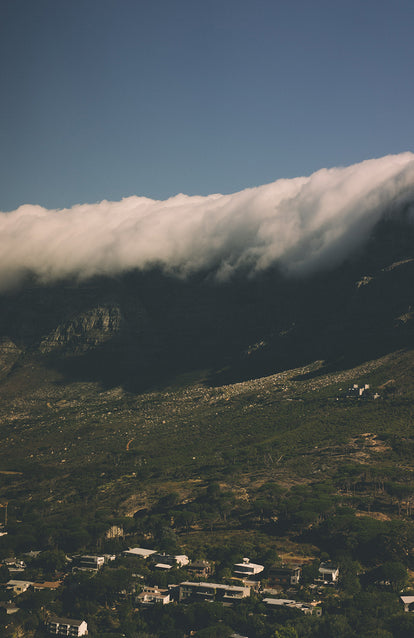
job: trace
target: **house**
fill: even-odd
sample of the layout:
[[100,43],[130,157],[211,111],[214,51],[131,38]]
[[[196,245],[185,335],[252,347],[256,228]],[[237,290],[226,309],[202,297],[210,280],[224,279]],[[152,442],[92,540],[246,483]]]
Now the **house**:
[[259,564],[251,563],[249,558],[243,558],[243,562],[234,565],[234,573],[240,576],[253,576],[260,573],[264,570],[264,566]]
[[174,558],[176,563],[179,567],[183,567],[188,565],[190,561],[187,555],[175,555]]
[[77,568],[83,571],[97,571],[102,568],[105,562],[105,556],[99,556],[85,555],[81,557],[79,564]]
[[365,384],[361,387],[357,384],[353,384],[353,386],[349,388],[348,387],[347,396],[353,398],[368,398],[370,395],[370,386],[369,384]]
[[333,583],[338,581],[339,575],[339,569],[330,563],[326,562],[321,562],[319,569],[320,578],[325,582],[331,582]]
[[204,582],[195,582],[185,581],[179,585],[179,601],[190,599],[196,599],[201,600],[229,602],[235,600],[239,600],[250,596],[250,587],[231,586],[223,584]]
[[24,556],[32,559],[35,558],[36,558],[42,553],[41,550],[31,550],[27,552],[24,552],[23,554]]
[[401,600],[404,606],[404,612],[414,612],[414,596],[410,595],[411,596],[400,596],[400,600]]
[[152,550],[143,548],[136,547],[134,548],[130,548],[127,550],[123,551],[124,556],[132,556],[145,559],[154,554],[156,554],[156,550]]
[[112,525],[105,533],[105,538],[108,539],[112,539],[121,537],[123,538],[125,534],[124,535],[124,530],[122,526]]
[[1,601],[3,602],[0,602],[0,609],[4,609],[6,611],[6,615],[10,615],[16,613],[21,609],[13,603],[5,602]]
[[322,608],[316,603],[304,603],[289,599],[280,599],[266,598],[261,601],[269,607],[283,607],[285,608],[296,609],[307,615],[322,616]]
[[151,556],[151,561],[158,564],[173,566],[183,567],[189,564],[189,560],[188,556],[184,555],[172,555],[158,552],[154,552]]
[[69,619],[65,618],[59,618],[55,617],[46,623],[46,627],[48,632],[53,635],[74,637],[87,635],[88,631],[86,621],[82,620]]
[[32,587],[34,591],[53,590],[57,590],[60,586],[62,583],[62,581],[46,581],[42,583],[32,583]]
[[12,590],[16,595],[20,595],[26,591],[31,587],[33,583],[29,581],[15,580],[11,579],[13,580],[9,580],[6,584],[6,589],[8,590]]
[[8,569],[10,573],[19,573],[23,572],[26,568],[26,564],[23,560],[19,560],[15,558],[8,558],[3,561],[4,564]]
[[150,605],[158,604],[165,605],[171,602],[170,598],[170,594],[168,590],[163,589],[159,589],[156,587],[145,587],[141,593],[137,597],[137,604]]
[[163,563],[156,563],[154,567],[156,569],[167,571],[173,568],[171,564]]
[[301,568],[298,566],[292,566],[290,567],[281,565],[283,566],[272,566],[269,570],[268,577],[271,584],[276,585],[285,586],[296,585],[299,583],[301,575]]
[[186,567],[187,571],[191,573],[194,576],[200,578],[206,578],[211,575],[212,571],[212,566],[210,562],[205,560],[197,560],[199,561],[190,562]]

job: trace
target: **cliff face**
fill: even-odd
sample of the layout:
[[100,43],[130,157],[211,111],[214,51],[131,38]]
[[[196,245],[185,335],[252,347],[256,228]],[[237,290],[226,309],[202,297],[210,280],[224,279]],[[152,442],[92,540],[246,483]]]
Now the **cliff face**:
[[119,305],[109,304],[107,305],[99,305],[89,310],[79,314],[65,322],[59,325],[47,335],[41,339],[38,349],[41,354],[60,353],[66,355],[78,355],[86,352],[110,340],[121,331],[123,319]]
[[5,377],[10,373],[14,366],[17,362],[22,354],[22,350],[12,341],[7,337],[0,340],[0,380]]

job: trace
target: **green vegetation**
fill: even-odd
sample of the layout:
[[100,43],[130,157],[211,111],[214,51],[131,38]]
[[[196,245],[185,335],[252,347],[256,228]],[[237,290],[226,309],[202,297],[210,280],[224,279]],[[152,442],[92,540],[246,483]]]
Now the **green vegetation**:
[[[0,502],[7,505],[7,535],[0,537],[0,557],[18,556],[31,550],[42,550],[36,558],[28,559],[24,578],[36,581],[59,579],[70,569],[65,556],[77,553],[119,553],[128,546],[139,545],[213,561],[218,582],[234,583],[231,566],[246,556],[266,567],[285,562],[304,564],[300,588],[282,595],[308,601],[319,595],[323,606],[322,619],[291,609],[266,609],[258,595],[229,608],[217,603],[175,604],[160,608],[136,609],[133,601],[140,584],[132,574],[140,574],[148,585],[168,586],[190,577],[183,569],[157,574],[142,561],[122,558],[96,575],[70,574],[57,592],[27,592],[17,598],[21,611],[6,620],[10,628],[0,635],[11,636],[21,626],[25,636],[41,636],[44,611],[87,619],[91,636],[110,635],[172,637],[195,631],[195,636],[228,636],[235,631],[250,638],[284,637],[379,636],[396,638],[413,635],[414,620],[402,611],[398,598],[400,590],[411,591],[414,566],[414,528],[412,508],[414,493],[413,383],[404,370],[413,366],[414,354],[408,350],[350,370],[330,374],[304,368],[230,386],[214,387],[201,384],[134,396],[120,389],[104,391],[94,384],[47,385],[47,390],[13,394],[0,405],[0,435],[5,444],[0,449]],[[320,559],[334,560],[342,570],[339,587],[318,593],[311,588]],[[380,394],[380,399],[347,399],[346,389],[354,382],[371,384]],[[107,533],[112,525],[122,530],[118,536]],[[380,390],[392,378],[393,392]],[[2,566],[1,581],[6,582],[9,575]],[[5,521],[6,509],[0,507],[0,522]]]

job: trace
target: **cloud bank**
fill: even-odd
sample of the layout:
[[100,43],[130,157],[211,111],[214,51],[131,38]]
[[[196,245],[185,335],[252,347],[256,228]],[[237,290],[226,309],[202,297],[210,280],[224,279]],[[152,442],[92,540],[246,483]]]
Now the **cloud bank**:
[[206,197],[178,195],[163,202],[135,196],[116,202],[103,201],[95,204],[77,205],[69,209],[48,210],[39,206],[25,205],[12,212],[0,213],[0,288],[4,290],[19,285],[29,274],[41,283],[49,283],[72,277],[82,280],[97,275],[115,275],[135,268],[144,269],[157,265],[168,271],[184,276],[202,269],[213,269],[218,279],[227,279],[240,270],[256,273],[277,263],[289,273],[304,274],[340,262],[354,248],[364,241],[375,224],[383,215],[400,206],[414,201],[414,154],[406,153],[367,161],[344,168],[323,169],[307,177],[279,180],[273,183],[228,195],[215,194]]

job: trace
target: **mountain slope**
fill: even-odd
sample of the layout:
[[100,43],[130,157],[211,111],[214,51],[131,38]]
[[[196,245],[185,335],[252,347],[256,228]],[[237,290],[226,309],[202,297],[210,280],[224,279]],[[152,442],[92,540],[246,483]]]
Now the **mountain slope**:
[[171,384],[181,374],[218,384],[257,377],[323,359],[329,369],[355,364],[413,344],[414,226],[402,215],[380,222],[366,245],[338,268],[307,277],[292,278],[275,269],[270,269],[255,278],[239,275],[227,283],[218,283],[206,272],[184,279],[168,276],[156,270],[130,273],[117,279],[96,278],[82,285],[69,282],[49,287],[29,286],[0,297],[0,374],[13,376],[20,367],[34,360],[46,369],[57,371],[69,380],[97,381],[105,387],[122,386],[133,392]]

